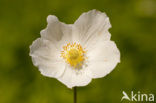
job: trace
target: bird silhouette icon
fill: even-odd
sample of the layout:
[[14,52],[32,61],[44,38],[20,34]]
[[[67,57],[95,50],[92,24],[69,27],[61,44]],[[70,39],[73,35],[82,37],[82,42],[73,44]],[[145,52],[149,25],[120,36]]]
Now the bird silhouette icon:
[[122,102],[123,99],[127,99],[127,100],[131,101],[129,97],[125,91],[121,92],[123,93],[123,96],[121,100]]

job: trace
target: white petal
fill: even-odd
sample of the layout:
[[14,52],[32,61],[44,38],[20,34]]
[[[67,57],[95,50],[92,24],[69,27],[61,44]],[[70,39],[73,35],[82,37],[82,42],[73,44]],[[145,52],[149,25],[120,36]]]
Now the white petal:
[[109,19],[105,13],[100,13],[102,12],[96,10],[92,10],[86,13],[83,13],[74,24],[76,30],[74,30],[80,32],[76,35],[75,35],[78,40],[81,41],[82,46],[83,45],[85,45],[85,47],[88,47],[88,45],[93,45],[90,43],[94,42],[93,43],[97,41],[98,40],[100,39],[98,38],[103,38],[105,40],[110,40],[111,35],[110,34],[108,31],[108,30],[111,26],[110,21],[109,23]]
[[65,67],[65,65],[61,58],[59,57],[60,55],[56,48],[53,44],[53,43],[48,40],[45,40],[41,38],[38,38],[38,39],[34,41],[32,45],[30,47],[30,55],[32,58],[33,64],[38,67],[41,73],[46,76],[53,77],[57,77],[61,76],[64,71]]
[[57,17],[52,15],[49,15],[47,18],[47,20],[48,24],[46,28],[40,32],[41,36],[41,38],[43,38],[49,40],[54,43],[58,46],[58,48],[60,47],[59,42],[61,40],[65,42],[69,42],[73,39],[70,38],[72,38],[71,34],[72,36],[72,25],[68,25],[63,23],[59,21]]
[[119,64],[120,60],[120,53],[114,42],[110,41],[104,41],[102,42],[95,48],[91,51],[88,51],[88,61],[89,59],[88,70],[89,68],[92,72],[93,76],[93,78],[98,78],[103,77],[109,73],[114,69],[118,62]]
[[91,75],[92,75],[90,71],[86,68],[83,68],[80,70],[79,71],[69,67],[68,65],[65,70],[65,71],[62,76],[57,79],[64,84],[69,88],[71,88],[77,86],[85,86],[91,82]]

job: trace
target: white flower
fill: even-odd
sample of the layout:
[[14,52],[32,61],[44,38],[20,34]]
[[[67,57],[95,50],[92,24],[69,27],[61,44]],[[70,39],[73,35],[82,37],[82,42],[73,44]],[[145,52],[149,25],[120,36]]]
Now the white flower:
[[96,10],[92,10],[90,11],[82,14],[74,24],[65,24],[59,21],[57,17],[50,14],[47,18],[48,25],[45,29],[41,31],[41,37],[34,41],[30,47],[30,55],[32,58],[33,64],[38,67],[41,73],[45,76],[56,78],[68,87],[71,88],[75,86],[84,86],[91,82],[92,78],[100,78],[105,76],[111,72],[120,61],[120,53],[114,42],[110,40],[111,35],[108,30],[111,26],[109,19],[106,14]]

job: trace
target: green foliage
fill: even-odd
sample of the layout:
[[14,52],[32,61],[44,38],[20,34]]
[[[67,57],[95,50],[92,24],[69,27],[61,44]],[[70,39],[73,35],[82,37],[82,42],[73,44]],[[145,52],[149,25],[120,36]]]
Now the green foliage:
[[112,26],[110,30],[112,35],[112,39],[116,42],[119,49],[121,53],[121,62],[116,68],[116,69],[104,78],[93,80],[88,86],[84,87],[78,88],[78,103],[120,103],[121,98],[123,90],[128,92],[132,91],[140,91],[146,93],[156,93],[156,80],[155,82],[156,74],[156,54],[155,56],[156,48],[156,4],[156,0],[76,0],[16,0],[0,0],[0,103],[73,103],[73,94],[71,90],[55,79],[42,76],[36,67],[33,66],[31,59],[29,55],[29,46],[31,45],[32,41],[39,37],[40,37],[40,31],[46,27],[46,17],[50,14],[55,15],[63,22],[68,23],[72,23],[78,18],[81,13],[88,11],[92,9],[97,9],[101,11],[106,12],[110,19]]

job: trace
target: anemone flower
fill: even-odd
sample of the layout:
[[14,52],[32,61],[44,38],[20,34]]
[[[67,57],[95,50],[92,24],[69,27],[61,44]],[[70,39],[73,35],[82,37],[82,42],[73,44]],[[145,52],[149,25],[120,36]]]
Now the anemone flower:
[[111,40],[110,41],[111,35],[108,30],[111,26],[109,19],[106,14],[96,10],[91,10],[91,11],[84,13],[76,20],[74,24],[66,24],[59,21],[57,17],[53,15],[49,15],[47,18],[47,23],[48,23],[46,28],[40,32],[41,36],[41,37],[35,40],[30,47],[30,55],[32,58],[33,64],[38,67],[42,75],[49,77],[55,78],[61,82],[69,88],[88,85],[91,81],[92,79],[96,78],[100,78],[105,76],[111,72],[120,61],[120,53],[115,43]]

